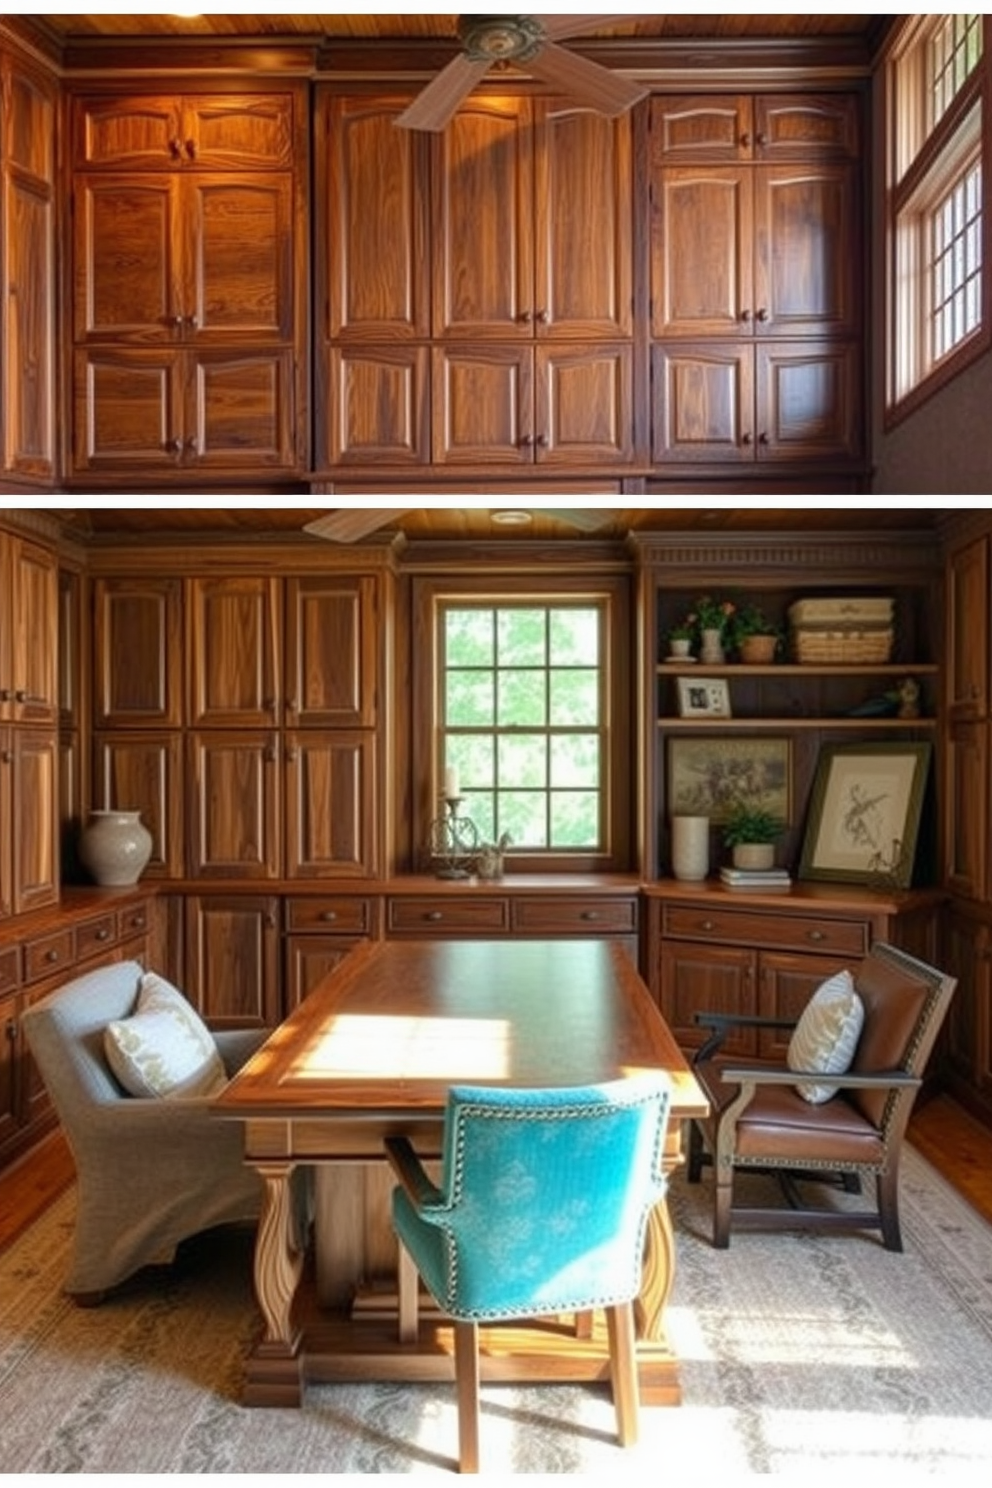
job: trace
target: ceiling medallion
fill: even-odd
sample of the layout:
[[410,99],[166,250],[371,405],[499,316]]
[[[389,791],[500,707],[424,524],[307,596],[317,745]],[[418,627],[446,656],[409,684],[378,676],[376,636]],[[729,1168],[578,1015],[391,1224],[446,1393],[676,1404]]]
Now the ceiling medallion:
[[525,63],[536,55],[545,41],[544,31],[539,21],[530,16],[470,16],[459,18],[459,36],[469,60],[478,61]]

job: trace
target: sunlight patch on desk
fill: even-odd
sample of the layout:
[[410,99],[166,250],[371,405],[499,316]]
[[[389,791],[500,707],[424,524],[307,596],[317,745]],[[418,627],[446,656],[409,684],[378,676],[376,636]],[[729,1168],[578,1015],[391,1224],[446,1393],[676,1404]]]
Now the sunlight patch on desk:
[[461,1083],[508,1078],[511,1068],[512,1025],[508,1020],[341,1014],[301,1056],[292,1069],[293,1080],[326,1080],[333,1079],[448,1080]]

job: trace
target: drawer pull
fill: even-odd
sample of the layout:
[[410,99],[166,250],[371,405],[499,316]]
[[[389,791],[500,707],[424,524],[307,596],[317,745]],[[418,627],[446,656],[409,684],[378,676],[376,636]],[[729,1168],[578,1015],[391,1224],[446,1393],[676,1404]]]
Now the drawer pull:
[[136,914],[130,918],[129,923],[130,927],[136,929],[141,929],[145,928],[145,916],[142,914]]
[[425,913],[425,920],[432,922],[440,922],[443,918],[443,912],[439,910],[433,910]]
[[328,922],[332,922],[336,921],[338,917],[337,912],[331,910],[327,910],[320,913],[319,917],[321,921]]
[[586,910],[581,912],[580,917],[581,920],[590,922],[599,920],[599,915],[598,911],[592,910]]
[[826,939],[824,932],[817,930],[810,930],[807,937],[811,942],[820,942]]
[[700,923],[700,929],[704,931],[711,931],[716,928],[715,923],[710,919],[706,919]]
[[46,962],[50,963],[56,963],[59,959],[59,953],[56,949],[51,949],[46,952],[45,957]]
[[109,931],[105,928],[101,928],[96,932],[95,937],[96,940],[101,942],[106,941],[109,937]]

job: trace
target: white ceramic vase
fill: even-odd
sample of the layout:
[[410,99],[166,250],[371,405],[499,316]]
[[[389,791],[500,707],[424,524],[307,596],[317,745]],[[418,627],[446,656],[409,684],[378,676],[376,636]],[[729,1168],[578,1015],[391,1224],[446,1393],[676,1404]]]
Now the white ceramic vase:
[[718,628],[708,628],[702,630],[701,635],[700,661],[705,664],[714,665],[721,665],[726,661],[723,643],[722,631]]
[[79,841],[79,859],[99,886],[120,887],[136,884],[149,859],[152,848],[152,835],[140,820],[140,812],[128,810],[93,810],[90,814]]
[[697,882],[706,879],[709,869],[710,839],[710,827],[709,818],[704,816],[678,815],[672,817],[672,868],[675,878],[682,881]]

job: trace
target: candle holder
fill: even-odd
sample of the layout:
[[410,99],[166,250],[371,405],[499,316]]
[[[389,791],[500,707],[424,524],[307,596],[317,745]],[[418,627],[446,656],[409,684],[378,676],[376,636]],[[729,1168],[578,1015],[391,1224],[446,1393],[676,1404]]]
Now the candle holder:
[[454,796],[441,795],[444,811],[431,823],[429,848],[432,862],[436,863],[435,876],[445,880],[465,880],[471,876],[470,865],[478,846],[478,831],[471,818],[459,815],[459,808],[464,798],[460,795]]

